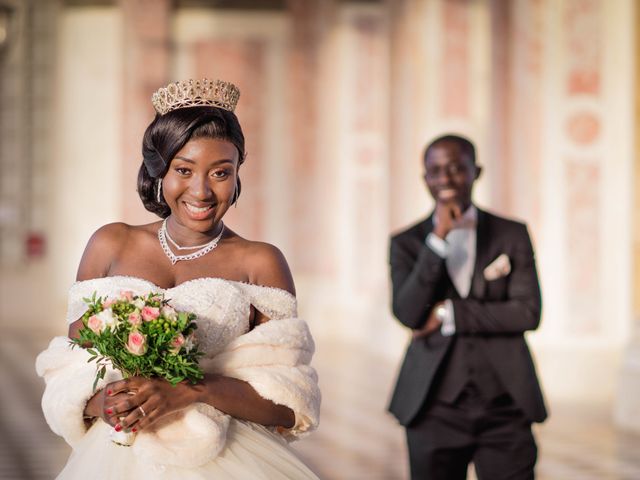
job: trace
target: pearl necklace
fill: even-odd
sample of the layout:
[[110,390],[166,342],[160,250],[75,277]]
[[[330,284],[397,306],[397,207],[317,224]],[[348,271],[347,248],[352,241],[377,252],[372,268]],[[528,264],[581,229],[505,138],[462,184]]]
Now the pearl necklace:
[[[170,238],[166,227],[167,219],[165,219],[158,231],[158,238],[161,246],[164,252],[174,266],[179,261],[193,260],[202,257],[217,247],[218,243],[222,236],[225,228],[223,223],[221,221],[221,230],[219,234],[209,242],[201,246],[199,250],[190,254],[184,255],[176,255],[172,252],[167,243],[167,238]],[[173,240],[170,241],[175,244]]]

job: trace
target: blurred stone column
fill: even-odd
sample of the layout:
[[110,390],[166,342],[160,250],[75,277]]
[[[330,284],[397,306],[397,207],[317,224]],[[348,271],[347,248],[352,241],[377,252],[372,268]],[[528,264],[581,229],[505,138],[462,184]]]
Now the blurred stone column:
[[640,62],[637,57],[640,50],[640,6],[636,4],[635,19],[635,56],[636,60],[635,69],[636,74],[635,113],[636,152],[634,160],[634,173],[632,193],[633,197],[631,204],[637,206],[632,211],[632,255],[633,263],[631,296],[633,300],[632,311],[633,318],[630,338],[630,342],[623,358],[622,367],[614,412],[614,418],[616,423],[620,428],[640,433],[640,213],[637,208],[640,203],[640,158],[637,147],[640,147]]
[[[633,309],[633,317],[631,339],[624,354],[614,410],[614,416],[615,422],[620,428],[640,433],[640,215],[634,210],[632,243],[633,269],[632,287]],[[640,205],[640,156],[636,155],[635,162],[633,205]],[[640,120],[640,101],[636,100],[638,107],[636,118]],[[636,122],[636,135],[640,135],[640,123]]]
[[292,197],[296,199],[291,208],[290,217],[296,219],[295,235],[291,242],[292,253],[290,260],[295,271],[312,276],[330,274],[336,263],[324,255],[331,253],[325,247],[330,230],[331,218],[323,212],[322,203],[317,200],[327,195],[326,184],[323,188],[320,183],[322,168],[320,154],[322,147],[319,141],[320,116],[319,109],[322,102],[332,102],[331,92],[325,91],[321,82],[321,44],[327,29],[330,25],[334,2],[317,0],[287,0],[287,6],[291,20],[292,34],[287,67],[288,102],[285,107],[290,134],[293,177]]
[[427,57],[423,50],[425,42],[420,41],[422,13],[416,5],[425,3],[408,0],[386,0],[386,6],[389,12],[390,86],[389,96],[390,100],[389,152],[390,164],[394,174],[389,178],[389,227],[394,230],[401,228],[417,217],[415,198],[425,190],[417,179],[421,177],[420,156],[421,143],[416,140],[415,130],[423,129],[425,123],[418,118],[425,102],[424,98],[429,84],[423,73]]
[[144,210],[136,191],[137,173],[142,160],[141,151],[142,138],[144,131],[155,115],[150,99],[155,90],[168,82],[170,55],[170,17],[173,3],[169,0],[120,0],[119,4],[123,15],[123,34],[124,40],[123,57],[124,67],[123,84],[121,181],[123,182],[122,195],[122,218],[124,222],[135,224],[146,223],[158,218]]

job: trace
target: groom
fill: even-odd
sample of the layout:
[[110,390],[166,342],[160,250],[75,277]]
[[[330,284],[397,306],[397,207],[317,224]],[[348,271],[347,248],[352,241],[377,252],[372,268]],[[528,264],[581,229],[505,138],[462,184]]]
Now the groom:
[[414,331],[400,371],[389,409],[406,429],[412,480],[465,480],[468,464],[473,461],[479,480],[533,479],[537,450],[531,429],[531,422],[542,422],[547,414],[533,363],[524,336],[524,332],[537,329],[540,320],[541,300],[532,245],[525,225],[481,210],[471,202],[472,189],[481,172],[475,158],[475,148],[467,138],[448,134],[432,141],[424,153],[425,182],[436,203],[435,210],[428,218],[392,237],[390,249],[393,312],[401,323]]

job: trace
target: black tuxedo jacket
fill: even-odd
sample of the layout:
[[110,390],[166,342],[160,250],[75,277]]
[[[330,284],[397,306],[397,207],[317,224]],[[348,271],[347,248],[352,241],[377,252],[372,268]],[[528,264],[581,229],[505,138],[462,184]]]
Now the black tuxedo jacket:
[[[478,209],[476,261],[468,298],[452,298],[455,318],[456,332],[453,337],[443,337],[439,330],[424,338],[412,340],[407,350],[389,408],[402,425],[409,425],[419,412],[432,388],[436,387],[434,380],[447,359],[446,354],[456,336],[472,336],[493,369],[498,379],[528,419],[534,422],[543,422],[547,414],[531,355],[524,338],[524,331],[537,329],[540,320],[541,298],[533,250],[526,225],[496,216]],[[450,285],[444,260],[424,244],[426,238],[433,228],[432,216],[391,238],[390,252],[393,313],[401,323],[414,330],[424,325],[434,305],[445,298]],[[507,254],[511,267],[510,274],[491,281],[486,280],[482,271],[502,254]]]

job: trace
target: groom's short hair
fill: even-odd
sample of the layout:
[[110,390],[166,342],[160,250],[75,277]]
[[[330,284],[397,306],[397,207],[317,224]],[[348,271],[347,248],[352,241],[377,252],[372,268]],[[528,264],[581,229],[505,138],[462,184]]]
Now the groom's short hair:
[[429,143],[424,152],[423,161],[425,161],[432,148],[433,148],[441,143],[453,143],[458,145],[463,153],[467,154],[474,165],[476,165],[476,153],[474,144],[467,138],[463,136],[455,134],[446,134],[436,138]]

